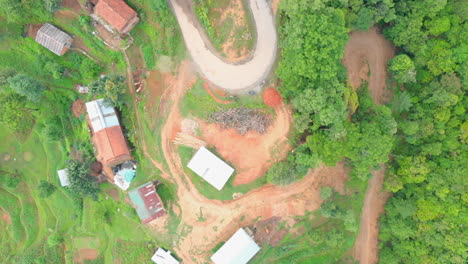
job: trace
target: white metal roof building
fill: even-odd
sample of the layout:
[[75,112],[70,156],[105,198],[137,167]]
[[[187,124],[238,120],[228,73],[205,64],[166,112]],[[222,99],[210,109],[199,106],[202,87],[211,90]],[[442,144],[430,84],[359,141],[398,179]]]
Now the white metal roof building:
[[70,182],[68,176],[68,169],[63,169],[58,171],[57,171],[62,188],[70,185]]
[[68,48],[70,48],[73,40],[71,36],[62,31],[56,27],[46,22],[38,31],[35,40],[40,44],[54,53],[60,56],[64,54]]
[[179,264],[179,261],[178,261],[172,256],[170,251],[165,251],[164,249],[160,248],[158,248],[158,249],[152,257],[151,260],[157,264]]
[[260,248],[251,237],[247,234],[245,230],[241,228],[210,258],[216,264],[245,264],[249,262],[258,252]]
[[92,128],[95,133],[103,129],[111,127],[120,125],[117,117],[114,108],[110,106],[106,106],[104,103],[104,99],[100,99],[93,101],[86,103],[86,107],[89,118],[90,119]]
[[227,164],[207,149],[205,147],[201,147],[195,154],[190,161],[187,166],[189,168],[205,180],[214,187],[219,190],[221,190],[234,172],[234,169]]

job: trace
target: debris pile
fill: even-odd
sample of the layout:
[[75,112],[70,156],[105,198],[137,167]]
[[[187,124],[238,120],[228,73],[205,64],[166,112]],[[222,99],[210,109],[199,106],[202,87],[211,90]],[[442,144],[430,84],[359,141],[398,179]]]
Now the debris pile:
[[223,128],[234,128],[240,135],[244,135],[247,131],[255,131],[262,134],[266,132],[267,129],[271,123],[271,119],[269,115],[257,109],[251,109],[243,107],[238,107],[223,111],[214,113],[210,116],[209,121],[219,124]]

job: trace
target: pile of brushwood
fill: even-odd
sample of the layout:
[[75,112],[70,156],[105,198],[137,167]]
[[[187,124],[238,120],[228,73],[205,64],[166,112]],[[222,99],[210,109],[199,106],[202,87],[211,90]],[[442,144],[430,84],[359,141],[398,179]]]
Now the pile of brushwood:
[[251,109],[243,107],[238,107],[227,110],[213,113],[208,120],[215,123],[220,124],[222,128],[233,128],[241,135],[242,135],[249,131],[255,131],[262,134],[265,133],[268,127],[271,123],[271,119],[270,115],[261,111],[257,109]]

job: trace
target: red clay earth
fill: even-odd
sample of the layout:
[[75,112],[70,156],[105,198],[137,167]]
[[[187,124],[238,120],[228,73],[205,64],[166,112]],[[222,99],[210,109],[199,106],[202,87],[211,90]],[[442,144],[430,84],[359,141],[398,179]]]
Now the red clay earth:
[[1,219],[7,223],[9,225],[11,225],[12,221],[10,216],[8,212],[1,210],[0,211],[1,213],[2,211],[2,215]]
[[77,99],[72,105],[72,113],[74,117],[78,117],[85,113],[85,102],[81,99]]
[[273,108],[277,107],[282,104],[282,98],[278,91],[276,89],[272,88],[267,88],[263,93],[263,100],[266,106],[273,107]]
[[[350,39],[345,48],[345,52],[343,61],[348,71],[348,78],[351,84],[355,89],[360,86],[363,80],[368,81],[370,91],[375,103],[382,104],[391,100],[391,91],[386,89],[386,67],[388,60],[394,56],[395,51],[395,47],[380,34],[379,35],[378,31],[375,27],[365,32],[357,31],[351,33]],[[373,172],[373,178],[370,180],[362,212],[360,228],[353,252],[354,258],[360,261],[360,264],[373,264],[378,262],[378,238],[379,230],[378,223],[380,216],[384,211],[384,206],[389,196],[387,192],[382,192],[382,186],[384,181],[385,169]],[[367,75],[370,71],[370,77]]]
[[76,264],[77,263],[83,264],[85,260],[93,260],[97,258],[99,254],[99,253],[97,250],[93,249],[79,249],[75,254],[73,260]]
[[208,82],[206,80],[203,86],[208,93],[213,99],[214,100],[218,103],[223,104],[229,104],[233,102],[231,101],[224,101],[218,98],[213,92],[210,88],[210,86]]
[[277,161],[285,158],[290,148],[287,137],[290,127],[292,118],[289,109],[283,104],[276,108],[276,118],[273,123],[268,129],[266,133],[262,134],[254,131],[250,131],[243,135],[239,135],[235,129],[223,129],[217,124],[207,124],[201,121],[202,135],[202,139],[210,145],[215,147],[220,156],[234,166],[236,170],[234,185],[247,184],[264,175],[270,166]]

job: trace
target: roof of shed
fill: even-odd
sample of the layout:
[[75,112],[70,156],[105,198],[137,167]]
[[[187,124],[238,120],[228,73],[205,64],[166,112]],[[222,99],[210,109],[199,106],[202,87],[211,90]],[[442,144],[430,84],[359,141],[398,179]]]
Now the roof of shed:
[[227,164],[207,149],[205,147],[201,147],[195,154],[188,164],[187,167],[189,168],[217,189],[221,190],[234,172],[234,169]]
[[179,261],[178,261],[172,256],[170,251],[165,251],[164,249],[160,248],[158,248],[158,249],[152,257],[151,260],[157,264],[179,264]]
[[164,215],[165,211],[164,206],[159,196],[156,191],[155,186],[150,182],[129,191],[129,196],[136,210],[139,217],[143,223],[148,223]]
[[70,183],[68,175],[68,169],[63,169],[58,171],[57,171],[62,188],[70,185]]
[[106,128],[120,125],[115,111],[113,107],[109,106],[104,103],[104,99],[100,99],[86,103],[86,107],[89,118],[93,131],[97,132]]
[[45,23],[37,32],[35,40],[40,44],[56,54],[60,56],[63,52],[63,48],[69,48],[71,43],[70,41],[72,37],[49,23]]
[[96,14],[102,18],[120,32],[122,32],[127,25],[137,14],[134,10],[127,5],[123,0],[100,0],[97,4],[94,9],[95,14]]
[[241,228],[210,258],[216,264],[245,264],[249,262],[257,253],[261,249],[250,236]]

